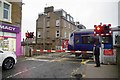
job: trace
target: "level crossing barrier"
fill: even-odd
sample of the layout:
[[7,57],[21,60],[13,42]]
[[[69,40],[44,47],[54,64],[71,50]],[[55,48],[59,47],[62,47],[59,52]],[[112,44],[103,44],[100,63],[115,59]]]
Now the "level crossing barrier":
[[49,53],[47,52],[52,53],[60,52],[73,53],[93,53],[93,51],[75,51],[71,50],[73,51],[65,50],[45,50],[39,49],[41,50],[37,49],[32,49],[33,54],[34,53],[38,52]]

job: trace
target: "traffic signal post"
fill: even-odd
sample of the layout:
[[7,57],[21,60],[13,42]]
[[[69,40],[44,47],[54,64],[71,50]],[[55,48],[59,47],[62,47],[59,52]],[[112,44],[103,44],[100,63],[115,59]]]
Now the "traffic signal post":
[[103,24],[105,25],[99,24],[101,25],[94,25],[94,36],[100,37],[99,38],[99,42],[95,43],[96,44],[100,44],[100,63],[105,63],[105,61],[104,56],[105,58],[104,53],[104,44],[102,42],[102,37],[105,36],[111,35],[111,28],[110,30],[111,24],[107,24],[109,25]]
[[34,32],[28,32],[28,30],[25,34],[26,37],[25,42],[26,44],[24,48],[25,48],[25,54],[24,52],[25,56],[31,57],[32,55],[32,46],[31,48],[30,43],[32,43],[34,39]]
[[34,32],[27,32],[26,34],[25,32],[26,39],[33,38],[34,38]]

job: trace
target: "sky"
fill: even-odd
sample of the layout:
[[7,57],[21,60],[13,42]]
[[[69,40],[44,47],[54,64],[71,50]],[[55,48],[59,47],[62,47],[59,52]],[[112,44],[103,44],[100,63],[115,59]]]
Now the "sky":
[[94,25],[98,25],[102,22],[104,24],[109,24],[109,23],[114,27],[118,25],[118,1],[120,0],[23,0],[24,5],[22,7],[22,39],[25,38],[25,32],[29,31],[30,32],[35,32],[36,34],[36,21],[38,17],[38,14],[43,13],[45,7],[54,6],[55,11],[56,10],[58,9],[62,9],[64,10],[74,18],[74,21],[78,21],[82,24],[88,29],[93,29],[94,27]]

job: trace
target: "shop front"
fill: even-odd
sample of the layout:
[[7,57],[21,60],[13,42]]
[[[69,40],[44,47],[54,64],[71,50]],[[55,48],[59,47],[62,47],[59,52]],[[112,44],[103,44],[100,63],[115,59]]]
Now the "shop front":
[[21,55],[21,33],[19,27],[14,26],[7,24],[3,23],[1,24],[0,25],[0,49],[7,51],[14,51],[18,57],[19,56]]

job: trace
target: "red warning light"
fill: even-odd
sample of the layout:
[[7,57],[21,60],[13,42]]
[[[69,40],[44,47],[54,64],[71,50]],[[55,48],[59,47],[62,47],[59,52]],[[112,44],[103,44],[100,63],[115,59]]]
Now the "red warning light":
[[101,28],[99,26],[95,29],[100,30]]

